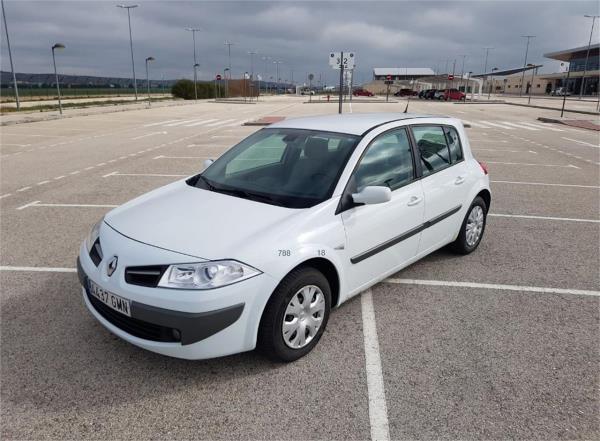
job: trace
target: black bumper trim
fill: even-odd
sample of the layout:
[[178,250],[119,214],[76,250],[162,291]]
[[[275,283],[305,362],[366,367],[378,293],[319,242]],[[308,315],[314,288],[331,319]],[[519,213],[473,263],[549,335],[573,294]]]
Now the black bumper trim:
[[[196,313],[192,313],[169,310],[131,301],[131,317],[139,321],[145,322],[150,324],[179,330],[181,334],[181,344],[186,345],[193,344],[209,337],[225,329],[237,321],[240,317],[246,304],[242,303],[220,309],[206,312]],[[84,271],[78,257],[77,262],[78,278],[83,287],[88,291],[88,278]],[[126,320],[127,316],[123,315],[122,319]],[[120,327],[115,324],[111,322],[114,326]]]

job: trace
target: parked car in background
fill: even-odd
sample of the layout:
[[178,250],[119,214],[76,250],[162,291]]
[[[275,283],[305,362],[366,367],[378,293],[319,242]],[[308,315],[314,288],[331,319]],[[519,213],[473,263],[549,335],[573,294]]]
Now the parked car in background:
[[425,99],[434,99],[435,95],[435,94],[437,91],[437,89],[428,89],[426,92],[426,94],[424,96]]
[[356,89],[353,91],[353,95],[356,96],[364,96],[371,97],[375,95],[371,92],[367,90],[363,89]]
[[445,90],[435,90],[435,91],[433,95],[432,99],[440,100],[444,99]]
[[443,99],[447,101],[452,100],[457,100],[462,101],[466,100],[466,95],[464,92],[460,91],[457,89],[447,89],[443,91],[444,95],[443,94]]
[[[208,165],[202,172],[147,193],[107,213],[93,228],[81,246],[77,265],[83,302],[98,322],[118,337],[147,350],[178,358],[199,359],[223,356],[258,348],[272,359],[290,362],[307,354],[317,345],[327,325],[331,310],[396,272],[449,244],[459,255],[475,252],[484,234],[491,197],[487,167],[474,158],[463,125],[459,119],[397,113],[331,115],[288,119],[253,133]],[[444,265],[445,252],[435,257]],[[469,269],[474,261],[468,260],[462,265]],[[98,332],[90,327],[84,333]]]
[[426,98],[426,94],[432,89],[423,89],[425,90],[421,90],[418,94],[418,98],[420,99],[424,99]]
[[555,89],[551,92],[552,97],[553,96],[570,96],[571,94],[570,92],[563,87],[559,87]]
[[403,88],[398,91],[394,93],[394,96],[400,97],[407,96],[415,96],[419,93],[417,92],[407,88]]

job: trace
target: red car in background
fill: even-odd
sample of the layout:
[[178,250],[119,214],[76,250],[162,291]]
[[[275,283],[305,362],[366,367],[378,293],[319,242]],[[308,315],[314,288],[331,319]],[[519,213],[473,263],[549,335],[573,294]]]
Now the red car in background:
[[371,97],[375,95],[371,92],[363,89],[357,89],[353,91],[353,95],[356,96],[364,96]]
[[457,89],[445,89],[443,93],[443,97],[442,99],[447,101],[450,100],[457,100],[462,101],[466,100],[466,95],[464,92],[460,91]]

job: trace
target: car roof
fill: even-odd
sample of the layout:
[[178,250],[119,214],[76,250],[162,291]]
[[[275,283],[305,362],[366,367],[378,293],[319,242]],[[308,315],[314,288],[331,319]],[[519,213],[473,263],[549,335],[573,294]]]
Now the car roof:
[[450,118],[443,116],[403,113],[353,113],[351,114],[336,114],[305,117],[287,119],[270,125],[269,128],[291,128],[334,132],[351,134],[356,135],[362,135],[376,127],[393,121],[428,118]]

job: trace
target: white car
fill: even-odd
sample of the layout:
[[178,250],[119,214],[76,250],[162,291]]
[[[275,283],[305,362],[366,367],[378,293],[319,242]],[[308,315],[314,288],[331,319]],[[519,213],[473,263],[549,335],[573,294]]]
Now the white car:
[[486,166],[474,160],[462,122],[453,118],[398,114],[348,114],[282,120],[247,137],[197,175],[149,192],[108,213],[91,231],[79,250],[78,267],[85,305],[104,327],[132,344],[173,357],[201,359],[228,355],[259,348],[273,359],[293,361],[311,351],[324,333],[331,309],[448,243],[464,255],[476,249],[482,239],[491,198]]

